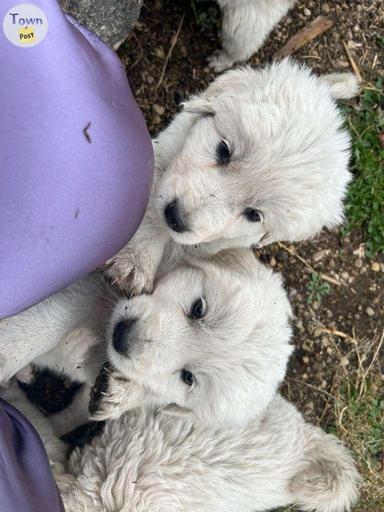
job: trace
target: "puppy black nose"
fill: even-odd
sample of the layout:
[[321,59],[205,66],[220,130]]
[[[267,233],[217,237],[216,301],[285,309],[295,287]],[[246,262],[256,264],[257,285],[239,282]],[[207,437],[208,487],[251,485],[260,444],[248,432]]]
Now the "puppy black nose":
[[166,221],[169,227],[173,230],[179,233],[183,233],[183,232],[187,231],[187,227],[180,214],[178,205],[177,200],[174,200],[165,207],[164,213]]
[[118,323],[115,327],[113,332],[112,343],[115,350],[122,355],[126,355],[129,343],[129,335],[131,331],[133,326],[136,322],[136,319],[128,319]]

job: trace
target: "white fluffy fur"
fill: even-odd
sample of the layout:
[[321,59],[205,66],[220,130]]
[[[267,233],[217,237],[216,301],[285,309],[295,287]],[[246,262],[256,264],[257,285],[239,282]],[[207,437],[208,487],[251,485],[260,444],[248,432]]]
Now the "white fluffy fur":
[[[107,311],[106,302],[108,298],[100,276],[92,274],[27,310],[15,316],[0,320],[0,383],[5,383],[18,372],[34,360],[42,356],[62,343],[65,347],[65,338],[74,330],[78,328],[89,329],[89,335],[99,336],[103,331],[106,320]],[[71,371],[71,376],[76,379],[78,372]],[[57,364],[65,365],[64,359]],[[60,366],[65,371],[69,368]]]
[[243,62],[249,59],[263,44],[267,37],[274,27],[293,5],[296,0],[216,0],[221,8],[223,17],[222,24],[222,50],[217,51],[208,59],[211,67],[218,72],[222,71],[230,67],[237,62]]
[[[192,411],[203,425],[242,426],[265,409],[284,376],[288,357],[291,352],[289,318],[291,310],[279,276],[259,263],[249,250],[238,251],[203,261],[194,262],[194,266],[182,265],[158,281],[152,294],[119,301],[112,314],[106,340],[112,340],[114,327],[121,321],[136,319],[127,339],[129,345],[128,358],[116,352],[110,342],[107,350],[109,359],[121,375],[137,385],[140,397],[134,405],[149,402],[158,406],[167,406],[174,403],[183,409]],[[107,393],[106,400],[111,401],[114,416],[131,407],[131,401],[136,399],[132,388],[120,402]],[[200,320],[191,320],[189,314],[193,304],[198,298],[204,298],[208,313]],[[196,383],[190,388],[179,377],[183,368],[193,373]],[[124,389],[119,381],[116,388]]]
[[[325,226],[331,228],[341,223],[343,216],[343,200],[350,177],[348,169],[349,155],[349,136],[343,127],[343,121],[333,98],[354,96],[358,90],[356,78],[350,74],[334,74],[316,78],[307,68],[286,60],[262,70],[255,70],[248,67],[230,71],[217,78],[204,93],[193,97],[184,105],[184,109],[154,142],[156,167],[152,197],[143,222],[136,235],[120,253],[110,260],[107,274],[121,289],[134,294],[151,291],[154,277],[161,261],[166,271],[187,254],[213,254],[225,248],[258,246],[281,240],[297,241],[312,237]],[[180,214],[189,229],[179,234],[166,226],[164,218],[165,206],[177,199]],[[217,148],[221,140],[226,140],[232,154],[229,165],[218,165],[216,155]],[[261,222],[250,222],[243,213],[248,208],[259,210]]]
[[[117,414],[107,406],[119,407],[117,413],[136,405],[134,398],[141,391],[142,406],[125,413],[119,419],[107,422],[104,432],[88,446],[72,454],[67,472],[63,475],[61,465],[57,480],[67,512],[163,512],[167,511],[224,512],[256,512],[297,503],[304,511],[335,512],[347,510],[356,499],[359,477],[350,454],[335,438],[306,423],[296,409],[276,394],[276,389],[284,374],[290,351],[289,304],[278,277],[258,263],[249,251],[238,251],[180,267],[156,282],[154,294],[120,301],[114,310],[107,335],[110,358],[117,369],[114,373],[114,385],[106,390],[103,413]],[[129,332],[126,355],[113,353],[112,334],[117,322],[136,318],[135,328]],[[53,448],[53,432],[43,424],[40,412],[20,405],[20,389],[15,401],[36,425],[46,443],[51,457],[60,456]],[[198,297],[205,297],[208,312],[201,320],[188,319],[191,306]],[[191,388],[180,379],[182,367],[194,372],[195,383]],[[67,340],[74,345],[74,360],[78,361],[76,337]],[[56,308],[68,307],[57,295]]]

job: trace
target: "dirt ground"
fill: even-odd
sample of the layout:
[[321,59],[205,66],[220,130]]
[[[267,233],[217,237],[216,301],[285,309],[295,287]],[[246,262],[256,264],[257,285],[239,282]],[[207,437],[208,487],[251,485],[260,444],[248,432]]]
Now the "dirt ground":
[[[310,242],[289,246],[284,244],[268,247],[258,254],[262,260],[283,273],[293,306],[295,335],[293,342],[296,348],[283,389],[286,396],[297,404],[308,419],[341,436],[354,452],[366,476],[361,501],[356,510],[375,512],[382,511],[384,502],[384,431],[370,433],[378,426],[370,424],[371,407],[364,411],[356,405],[355,394],[369,393],[362,399],[367,403],[373,399],[372,409],[384,406],[384,365],[382,348],[384,323],[384,258],[380,256],[369,259],[365,253],[366,234],[357,232],[346,234],[340,230],[335,232],[325,232]],[[215,75],[207,66],[206,58],[219,46],[220,11],[215,3],[204,1],[146,0],[136,28],[119,52],[126,68],[133,91],[143,111],[152,135],[158,133],[172,118],[180,101],[191,93],[205,88]],[[272,60],[276,52],[301,28],[321,14],[334,21],[334,26],[294,55],[318,72],[351,71],[351,66],[345,50],[346,45],[367,85],[383,74],[384,5],[382,1],[337,1],[301,1],[275,29],[262,50],[249,61],[254,65],[261,65]],[[374,439],[374,448],[367,453],[366,446]],[[367,420],[367,426],[361,429],[356,425]],[[383,415],[379,412],[379,421],[384,421]]]
[[[384,362],[382,349],[384,332],[384,258],[379,254],[370,259],[365,252],[366,232],[347,233],[342,229],[332,232],[324,232],[312,241],[295,245],[281,244],[268,247],[257,253],[261,260],[283,274],[294,311],[294,344],[296,348],[282,392],[296,404],[309,420],[340,436],[353,450],[364,476],[362,497],[355,511],[382,512],[384,502],[384,431],[382,427],[384,408]],[[207,67],[206,59],[219,45],[220,13],[216,3],[202,0],[146,0],[137,26],[118,52],[125,65],[134,94],[145,115],[152,136],[166,125],[175,113],[181,100],[191,93],[204,88],[216,75]],[[295,56],[318,72],[345,71],[351,69],[345,48],[346,44],[367,86],[383,75],[384,5],[383,0],[317,1],[301,1],[275,29],[262,50],[250,60],[250,64],[261,65],[269,61],[291,36],[321,14],[334,21],[333,27],[299,51]]]

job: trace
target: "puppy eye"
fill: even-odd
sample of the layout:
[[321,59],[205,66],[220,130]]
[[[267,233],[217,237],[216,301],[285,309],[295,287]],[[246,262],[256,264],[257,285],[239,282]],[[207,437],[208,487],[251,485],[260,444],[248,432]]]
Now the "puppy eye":
[[258,210],[250,208],[246,208],[243,213],[246,218],[249,222],[258,222],[262,221],[263,217],[261,213]]
[[194,384],[195,380],[195,379],[192,373],[189,371],[185,369],[182,370],[180,375],[183,382],[190,387]]
[[229,163],[231,158],[231,152],[229,147],[226,141],[222,140],[221,141],[218,145],[216,150],[216,154],[217,162],[221,165],[225,165]]
[[199,298],[192,305],[189,317],[192,319],[200,319],[204,317],[206,313],[207,309],[207,304],[204,298]]

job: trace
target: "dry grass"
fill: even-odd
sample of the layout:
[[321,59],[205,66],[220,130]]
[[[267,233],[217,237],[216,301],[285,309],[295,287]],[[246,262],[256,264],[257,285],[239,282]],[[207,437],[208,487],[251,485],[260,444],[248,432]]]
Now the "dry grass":
[[[338,436],[352,452],[362,476],[361,493],[357,505],[353,508],[353,512],[382,512],[384,500],[384,379],[383,366],[384,330],[372,340],[358,340],[354,337],[348,336],[350,350],[346,352],[340,349],[340,337],[335,335],[329,330],[328,334],[332,340],[332,350],[339,360],[339,365],[333,380],[333,386],[331,392],[327,394],[327,399],[323,413],[319,420],[320,424],[327,425],[325,430]],[[280,512],[297,511],[296,506],[280,509]],[[324,392],[314,386],[315,392]],[[310,386],[310,384],[302,382],[302,385]]]
[[355,360],[354,368],[347,370],[341,363],[340,371],[335,380],[335,388],[333,405],[334,425],[336,433],[353,452],[363,478],[360,500],[354,511],[362,511],[378,512],[382,510],[384,499],[384,386],[382,362],[384,339],[384,331],[371,341],[357,341],[348,356],[348,360]]

